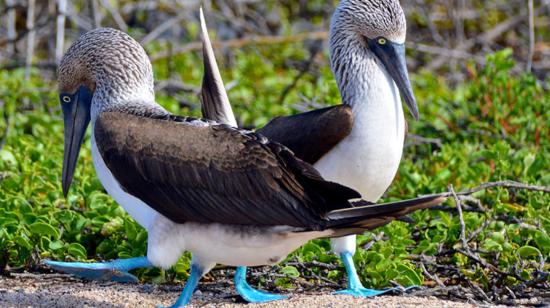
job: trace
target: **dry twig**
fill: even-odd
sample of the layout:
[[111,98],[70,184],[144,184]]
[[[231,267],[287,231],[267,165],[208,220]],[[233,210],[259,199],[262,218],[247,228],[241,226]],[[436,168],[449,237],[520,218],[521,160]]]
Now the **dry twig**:
[[419,262],[420,266],[424,274],[425,275],[433,281],[434,281],[441,287],[446,287],[444,283],[441,281],[437,275],[438,274],[431,274],[426,268],[424,264],[425,263]]
[[384,231],[382,231],[378,233],[374,238],[363,245],[362,246],[363,249],[367,250],[371,248],[375,243],[381,240],[384,236]]
[[32,64],[33,54],[34,56],[35,37],[36,31],[34,27],[35,9],[35,0],[29,0],[28,4],[27,17],[27,28],[28,32],[27,41],[26,60],[25,73],[25,79],[30,79],[30,72]]
[[13,8],[15,4],[15,0],[6,0],[6,4],[8,8],[6,21],[7,23],[7,38],[8,42],[7,49],[7,58],[12,57],[15,51],[15,41],[17,36],[16,29],[16,20],[15,9]]
[[55,61],[58,66],[63,56],[64,41],[65,32],[65,20],[67,5],[67,0],[58,0],[58,13],[56,23],[57,28],[56,35]]
[[455,201],[456,207],[458,211],[460,224],[461,228],[460,237],[462,244],[463,249],[468,250],[469,250],[468,241],[467,243],[466,236],[466,229],[464,220],[463,216],[462,207],[461,201],[455,192],[452,185],[449,186],[449,191],[450,191]]
[[[489,31],[482,34],[474,38],[466,40],[463,43],[456,46],[455,50],[462,51],[466,51],[471,49],[475,46],[477,42],[491,42],[502,34],[516,26],[520,23],[524,21],[528,16],[527,14],[519,14],[503,22],[498,24]],[[442,55],[432,61],[428,66],[428,70],[433,70],[439,68],[445,64],[448,59],[448,55]],[[545,3],[535,10],[533,15],[536,16],[541,13],[545,10],[547,6],[550,6],[550,3]]]
[[510,189],[520,189],[532,191],[537,191],[541,192],[550,193],[550,187],[544,186],[531,185],[513,181],[500,181],[496,182],[492,182],[484,183],[478,186],[456,194],[460,196],[463,195],[468,195],[484,190],[492,188],[500,187]]
[[534,12],[534,7],[533,0],[528,0],[528,4],[529,24],[529,47],[527,63],[527,69],[526,67],[527,72],[531,72],[532,68],[534,52],[535,48],[535,29],[534,22],[535,24],[534,17],[535,13]]

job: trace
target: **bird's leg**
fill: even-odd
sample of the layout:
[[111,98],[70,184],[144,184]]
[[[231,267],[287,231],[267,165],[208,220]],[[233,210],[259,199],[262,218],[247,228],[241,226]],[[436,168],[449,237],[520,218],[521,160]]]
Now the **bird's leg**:
[[[188,305],[197,286],[201,277],[209,271],[213,266],[202,266],[196,263],[192,262],[191,267],[191,271],[189,279],[188,279],[184,288],[181,294],[177,300],[170,308],[175,308],[184,307]],[[161,308],[160,306],[156,308]]]
[[240,296],[250,303],[266,302],[284,299],[289,297],[282,295],[269,293],[265,291],[257,290],[253,288],[247,283],[246,279],[246,275],[247,269],[244,265],[240,267],[237,267],[236,272],[234,278],[235,287]]
[[85,263],[83,262],[63,262],[48,260],[44,260],[43,263],[58,271],[73,275],[78,277],[93,280],[98,280],[122,282],[138,282],[138,278],[128,272],[133,269],[152,267],[152,264],[148,261],[147,257],[136,257],[138,258],[119,259],[108,262]]
[[383,294],[397,290],[402,290],[402,288],[391,288],[380,290],[369,289],[364,287],[363,286],[357,274],[353,260],[353,254],[350,252],[341,252],[340,256],[345,266],[348,277],[348,288],[344,290],[336,291],[335,294],[350,295],[357,297],[371,297]]

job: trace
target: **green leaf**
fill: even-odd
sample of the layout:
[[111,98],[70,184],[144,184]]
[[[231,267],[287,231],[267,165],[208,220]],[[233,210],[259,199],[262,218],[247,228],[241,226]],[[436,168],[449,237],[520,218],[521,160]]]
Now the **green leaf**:
[[402,284],[406,286],[410,286],[414,285],[418,286],[422,285],[423,281],[423,279],[416,271],[412,269],[408,266],[404,264],[401,263],[397,265],[397,269],[400,273],[400,275],[396,280],[400,282]]
[[12,165],[13,168],[17,167],[17,160],[14,154],[9,151],[8,151],[5,149],[4,149],[0,151],[0,160],[9,165]]
[[281,272],[285,275],[294,278],[298,278],[300,275],[299,271],[293,266],[285,266],[285,267],[281,269]]
[[77,259],[86,259],[87,255],[86,248],[80,244],[78,243],[72,243],[68,245],[67,250],[68,254],[76,258]]
[[133,223],[126,221],[124,225],[125,229],[125,233],[129,241],[132,241],[136,239],[137,235],[137,231],[134,223]]
[[59,238],[59,231],[55,228],[49,224],[44,222],[36,222],[30,225],[29,226],[29,230],[34,234],[41,235],[50,236],[56,239]]
[[28,238],[20,236],[16,236],[13,240],[14,242],[23,247],[30,250],[33,247]]
[[54,240],[56,241],[51,241],[49,244],[49,248],[52,250],[56,250],[60,249],[64,247],[64,243],[60,240]]
[[549,236],[545,233],[541,231],[536,231],[535,240],[536,244],[540,247],[544,247],[550,249],[550,236]]
[[289,279],[287,278],[276,278],[275,281],[275,285],[279,287],[288,288],[292,286],[292,285]]
[[520,247],[517,252],[523,258],[535,257],[539,257],[542,255],[540,251],[540,250],[535,247],[531,246],[522,246],[524,247]]

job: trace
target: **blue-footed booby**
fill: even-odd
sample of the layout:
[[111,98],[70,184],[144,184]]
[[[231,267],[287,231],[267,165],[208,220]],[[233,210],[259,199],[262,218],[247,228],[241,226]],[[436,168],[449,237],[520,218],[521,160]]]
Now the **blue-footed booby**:
[[332,182],[325,181],[311,165],[299,159],[286,147],[259,134],[225,125],[171,114],[155,102],[152,68],[144,49],[129,36],[117,30],[101,28],[85,33],[68,50],[59,66],[59,90],[65,125],[65,147],[62,180],[64,195],[68,193],[87,126],[92,125],[92,154],[95,170],[106,191],[148,232],[147,257],[92,264],[50,261],[46,263],[57,269],[91,278],[115,270],[125,281],[128,269],[146,266],[171,267],[185,250],[193,253],[190,277],[181,295],[173,306],[179,307],[188,304],[200,278],[217,263],[235,266],[255,266],[275,263],[309,240],[322,237],[332,237],[358,233],[380,226],[413,211],[441,203],[446,195],[434,195],[406,201],[377,205],[363,200],[351,201],[361,196],[354,190]]
[[[336,79],[342,97],[343,105],[316,110],[293,116],[276,118],[257,132],[288,147],[301,159],[314,165],[324,178],[353,188],[360,193],[364,199],[374,202],[378,200],[390,185],[397,171],[402,154],[406,126],[399,93],[409,108],[414,118],[418,120],[418,110],[408,76],[405,57],[406,19],[398,0],[342,0],[338,6],[332,18],[330,33],[330,53],[331,67]],[[355,234],[347,237],[332,239],[333,251],[340,255],[348,274],[348,289],[336,293],[358,296],[375,296],[392,290],[371,290],[363,287],[356,272],[352,257],[355,252]],[[215,76],[220,79],[203,83],[203,93],[210,93],[209,99],[203,99],[203,116],[219,122],[234,116],[223,88],[223,82],[218,72],[210,72],[204,76]],[[205,58],[214,64],[207,66],[217,69],[215,59]],[[205,45],[210,46],[210,42],[206,40]],[[261,297],[266,300],[271,297]]]

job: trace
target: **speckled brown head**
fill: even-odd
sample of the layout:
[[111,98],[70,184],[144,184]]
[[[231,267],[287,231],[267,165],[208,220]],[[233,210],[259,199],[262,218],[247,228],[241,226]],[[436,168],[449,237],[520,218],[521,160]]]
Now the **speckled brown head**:
[[418,110],[408,75],[405,57],[406,18],[398,0],[341,0],[332,18],[330,36],[330,43],[331,65],[339,86],[344,101],[354,101],[352,97],[358,92],[356,88],[357,78],[369,78],[369,72],[373,69],[375,64],[384,68],[394,81],[413,116],[418,119]]
[[396,43],[404,43],[406,35],[406,18],[398,0],[343,0],[339,4],[332,22],[342,23],[341,27],[345,27],[362,35],[370,39],[380,37],[384,37],[389,40]]
[[109,95],[117,97],[102,97],[105,101],[120,100],[130,100],[136,98],[135,92],[142,96],[148,96],[147,99],[152,99],[154,95],[153,91],[154,87],[152,67],[148,57],[142,46],[126,33],[110,28],[98,28],[84,34],[68,49],[61,62],[58,70],[59,94],[74,94],[82,85],[95,94],[96,90],[102,95]]
[[116,111],[138,113],[144,110],[152,110],[160,112],[166,112],[154,100],[154,85],[152,67],[148,57],[143,48],[135,40],[125,33],[114,29],[104,28],[99,28],[87,32],[74,42],[72,46],[68,49],[59,66],[59,89],[61,105],[63,111],[65,128],[65,146],[62,181],[64,194],[66,195],[72,180],[79,152],[86,129],[91,120],[93,123],[100,113],[106,111]]

